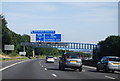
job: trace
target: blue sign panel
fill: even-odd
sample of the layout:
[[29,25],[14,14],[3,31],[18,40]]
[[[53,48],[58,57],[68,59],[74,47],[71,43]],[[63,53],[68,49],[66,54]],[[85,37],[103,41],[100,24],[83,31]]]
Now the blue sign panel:
[[35,30],[31,31],[31,34],[55,34],[55,31],[53,30]]
[[36,41],[44,41],[44,34],[36,34]]
[[45,34],[45,42],[61,42],[61,34]]

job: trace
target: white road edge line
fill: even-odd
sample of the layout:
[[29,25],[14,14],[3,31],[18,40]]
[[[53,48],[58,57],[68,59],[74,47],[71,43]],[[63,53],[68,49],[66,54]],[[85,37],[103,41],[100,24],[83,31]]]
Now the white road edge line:
[[82,72],[87,72],[84,70],[82,70]]
[[84,65],[82,66],[88,68],[92,69],[96,69],[96,67],[93,67]]
[[22,61],[12,64],[1,69],[0,70],[1,71],[2,71],[13,66],[24,62],[28,61],[30,60],[24,60],[26,61]]
[[51,74],[55,77],[57,77],[57,75],[53,74]]
[[115,79],[115,78],[109,76],[105,76],[106,78]]

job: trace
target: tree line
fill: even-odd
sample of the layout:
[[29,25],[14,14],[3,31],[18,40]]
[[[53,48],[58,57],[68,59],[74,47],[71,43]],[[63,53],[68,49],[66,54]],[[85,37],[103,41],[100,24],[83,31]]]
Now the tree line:
[[[2,51],[3,52],[7,54],[8,54],[16,55],[20,52],[23,51],[23,47],[21,46],[20,45],[21,42],[30,42],[30,36],[28,35],[21,35],[14,32],[10,30],[7,26],[7,22],[5,18],[3,17],[5,16],[0,15],[0,21],[3,23],[0,23],[0,29],[3,31],[0,31],[1,35],[0,33],[0,38],[2,39],[2,43],[1,47]],[[55,48],[35,48],[31,46],[26,47],[28,46],[26,46],[25,51],[26,49],[26,53],[27,55],[25,56],[32,56],[32,52],[34,48],[35,52],[35,55],[47,55],[45,56],[49,55],[53,55],[57,56],[61,55],[65,53],[65,50]],[[14,51],[7,51],[7,53],[6,52],[4,49],[4,45],[14,45],[15,47]],[[91,56],[89,54],[85,54],[81,53],[83,57],[84,56]],[[72,51],[66,50],[68,52],[74,52]]]
[[104,56],[116,56],[120,57],[120,36],[118,35],[119,36],[111,35],[113,36],[109,36],[104,40],[99,42],[98,45],[99,47],[98,48],[94,50],[94,57],[95,59],[99,59],[99,60]]

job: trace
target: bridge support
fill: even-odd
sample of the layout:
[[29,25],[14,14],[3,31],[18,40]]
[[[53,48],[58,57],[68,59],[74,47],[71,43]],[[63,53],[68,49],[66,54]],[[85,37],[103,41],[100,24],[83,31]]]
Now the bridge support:
[[25,52],[25,46],[23,46],[23,52]]

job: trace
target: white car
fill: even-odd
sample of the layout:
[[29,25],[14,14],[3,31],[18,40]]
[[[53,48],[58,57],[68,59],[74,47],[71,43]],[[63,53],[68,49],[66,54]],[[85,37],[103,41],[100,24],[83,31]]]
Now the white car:
[[46,63],[49,63],[47,62],[51,63],[50,62],[53,63],[55,62],[53,61],[55,61],[53,56],[47,56],[46,59]]

